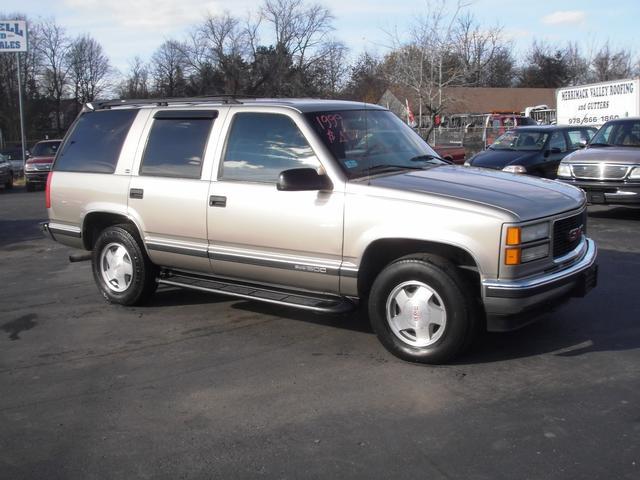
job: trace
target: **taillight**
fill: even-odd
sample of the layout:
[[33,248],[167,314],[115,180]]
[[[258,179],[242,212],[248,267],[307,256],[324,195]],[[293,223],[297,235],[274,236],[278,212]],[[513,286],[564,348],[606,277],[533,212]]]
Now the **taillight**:
[[48,174],[45,191],[45,205],[47,209],[51,208],[51,183],[53,175],[54,174],[51,170]]

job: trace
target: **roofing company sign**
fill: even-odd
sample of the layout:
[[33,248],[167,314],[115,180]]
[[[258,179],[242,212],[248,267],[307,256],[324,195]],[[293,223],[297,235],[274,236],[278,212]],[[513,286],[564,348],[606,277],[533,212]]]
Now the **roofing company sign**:
[[16,20],[4,20],[0,22],[0,52],[27,52],[27,34],[26,21]]
[[640,116],[640,79],[626,79],[558,89],[556,93],[557,99],[557,123],[567,125],[592,125],[599,126],[610,120],[632,116]]

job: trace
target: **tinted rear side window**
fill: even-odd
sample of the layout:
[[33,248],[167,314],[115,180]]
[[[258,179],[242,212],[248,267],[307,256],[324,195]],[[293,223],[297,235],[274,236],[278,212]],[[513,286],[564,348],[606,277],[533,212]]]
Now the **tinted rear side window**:
[[204,151],[213,121],[213,118],[160,118],[156,117],[150,133],[140,169],[140,175],[186,178],[200,178],[202,167]]
[[115,168],[125,139],[138,110],[107,110],[105,111],[87,112],[79,117],[70,135],[65,142],[55,162],[54,171],[86,172],[91,173],[113,173]]

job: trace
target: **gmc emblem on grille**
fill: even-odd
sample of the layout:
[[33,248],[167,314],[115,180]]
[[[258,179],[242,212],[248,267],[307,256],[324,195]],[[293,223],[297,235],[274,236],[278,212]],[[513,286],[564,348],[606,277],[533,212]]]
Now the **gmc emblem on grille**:
[[579,238],[580,238],[583,228],[583,224],[578,227],[570,230],[567,235],[567,239],[569,242],[573,242]]

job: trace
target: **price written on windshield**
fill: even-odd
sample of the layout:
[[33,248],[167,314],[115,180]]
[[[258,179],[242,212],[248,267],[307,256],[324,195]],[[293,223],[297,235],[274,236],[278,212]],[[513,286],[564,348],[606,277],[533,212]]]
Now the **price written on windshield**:
[[343,129],[342,118],[341,114],[324,114],[320,115],[316,115],[315,119],[322,129],[326,137],[332,145],[337,140],[341,143],[347,142],[347,138]]

